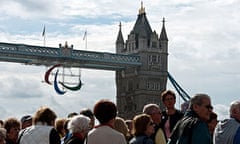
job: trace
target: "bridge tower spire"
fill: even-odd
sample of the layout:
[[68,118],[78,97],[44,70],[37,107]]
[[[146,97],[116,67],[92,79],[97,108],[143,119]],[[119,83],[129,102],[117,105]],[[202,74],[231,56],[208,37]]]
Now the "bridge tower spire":
[[121,53],[124,49],[124,39],[122,34],[122,30],[120,29],[122,29],[122,25],[120,21],[119,26],[119,30],[116,42],[116,51],[117,53]]

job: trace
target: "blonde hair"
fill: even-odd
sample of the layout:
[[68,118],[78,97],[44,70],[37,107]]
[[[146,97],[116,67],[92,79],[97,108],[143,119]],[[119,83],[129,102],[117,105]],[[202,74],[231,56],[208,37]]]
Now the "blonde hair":
[[116,117],[114,124],[114,129],[120,132],[121,133],[126,137],[128,134],[128,128],[123,118],[119,117]]
[[49,125],[50,126],[54,126],[55,118],[56,120],[57,116],[55,112],[51,109],[49,107],[41,106],[36,112],[33,119],[33,123],[36,124],[40,122],[40,123]]

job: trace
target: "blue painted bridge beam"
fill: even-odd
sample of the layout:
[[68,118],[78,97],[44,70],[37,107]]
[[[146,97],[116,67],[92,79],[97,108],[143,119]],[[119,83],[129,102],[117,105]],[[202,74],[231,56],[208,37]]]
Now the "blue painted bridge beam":
[[34,46],[32,45],[20,44],[8,43],[0,42],[0,61],[13,62],[18,63],[22,63],[32,65],[42,65],[49,66],[61,63],[65,67],[70,67],[91,68],[96,69],[115,70],[119,70],[124,69],[129,66],[132,67],[137,67],[142,65],[140,61],[140,57],[135,55],[129,55],[117,54],[102,52],[96,52],[80,50],[74,50],[73,47],[68,47],[66,46],[57,48],[51,47]]

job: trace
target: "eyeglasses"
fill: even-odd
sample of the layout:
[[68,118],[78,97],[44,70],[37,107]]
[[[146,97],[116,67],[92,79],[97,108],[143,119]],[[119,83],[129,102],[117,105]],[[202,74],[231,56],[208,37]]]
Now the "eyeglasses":
[[203,106],[209,110],[213,110],[213,106],[209,105],[207,105]]

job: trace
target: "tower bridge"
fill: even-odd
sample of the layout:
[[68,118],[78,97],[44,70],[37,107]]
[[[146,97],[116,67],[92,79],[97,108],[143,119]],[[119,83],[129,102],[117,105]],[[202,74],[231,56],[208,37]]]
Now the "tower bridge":
[[145,8],[141,4],[134,27],[128,35],[126,42],[123,37],[120,24],[116,42],[116,53],[97,52],[93,51],[74,50],[72,44],[71,47],[59,45],[59,47],[48,47],[9,43],[0,42],[0,61],[20,63],[31,65],[41,65],[50,66],[60,64],[65,67],[69,67],[90,68],[116,71],[115,79],[116,83],[116,95],[118,111],[119,116],[132,119],[135,114],[141,113],[144,105],[150,103],[159,104],[162,109],[163,105],[160,98],[160,95],[166,88],[168,77],[175,86],[174,87],[178,89],[177,91],[180,96],[184,96],[186,101],[190,97],[185,93],[168,72],[168,39],[165,27],[165,19],[163,18],[161,31],[159,36],[155,30],[153,31],[146,16]]

